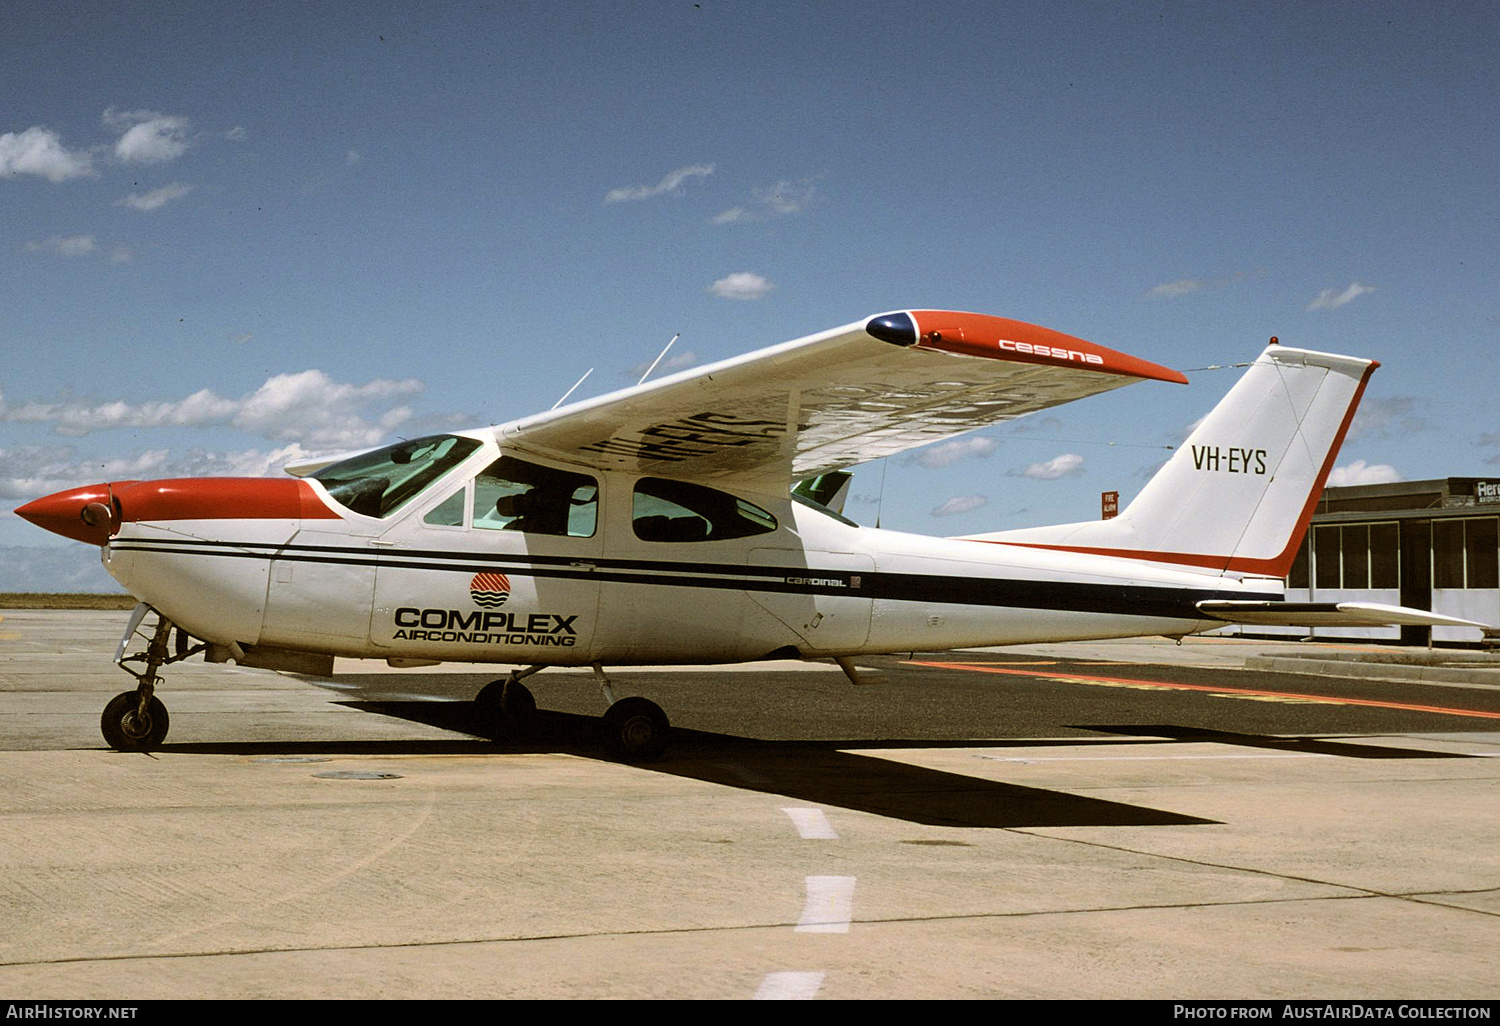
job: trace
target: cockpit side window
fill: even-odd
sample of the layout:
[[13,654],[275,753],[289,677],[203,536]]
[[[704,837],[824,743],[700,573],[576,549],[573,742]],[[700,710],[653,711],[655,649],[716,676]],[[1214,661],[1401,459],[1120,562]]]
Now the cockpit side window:
[[481,446],[478,440],[452,435],[437,435],[417,438],[358,455],[323,468],[311,476],[323,485],[331,498],[352,511],[369,517],[388,518]]
[[466,483],[450,495],[424,515],[423,520],[427,525],[447,527],[464,527],[464,515],[468,505],[468,488]]
[[637,482],[633,502],[633,526],[636,536],[645,541],[668,542],[714,541],[745,537],[775,531],[778,525],[775,516],[758,506],[725,492],[692,483],[669,479],[643,478]]
[[525,533],[577,537],[593,537],[597,526],[598,486],[596,479],[588,475],[546,467],[504,455],[479,474],[474,483],[473,528],[518,531]]

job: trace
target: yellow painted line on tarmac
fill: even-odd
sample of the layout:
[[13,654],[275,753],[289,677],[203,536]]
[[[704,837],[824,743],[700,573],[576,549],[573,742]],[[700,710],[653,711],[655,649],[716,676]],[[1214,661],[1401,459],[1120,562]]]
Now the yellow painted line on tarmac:
[[1147,690],[1175,690],[1205,693],[1220,697],[1277,702],[1310,703],[1354,706],[1492,719],[1500,719],[1500,712],[1473,710],[1385,701],[1236,688],[1062,673],[1051,671],[1034,672],[979,663],[912,661],[909,665],[977,672],[1035,677],[1063,682]]

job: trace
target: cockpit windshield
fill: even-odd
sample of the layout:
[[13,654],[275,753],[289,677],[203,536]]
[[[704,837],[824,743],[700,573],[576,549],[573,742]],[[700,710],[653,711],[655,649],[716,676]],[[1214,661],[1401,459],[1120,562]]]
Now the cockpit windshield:
[[349,458],[324,468],[311,475],[325,487],[331,497],[352,511],[371,517],[384,518],[395,512],[475,451],[481,444],[478,440],[452,435],[436,435],[417,438]]

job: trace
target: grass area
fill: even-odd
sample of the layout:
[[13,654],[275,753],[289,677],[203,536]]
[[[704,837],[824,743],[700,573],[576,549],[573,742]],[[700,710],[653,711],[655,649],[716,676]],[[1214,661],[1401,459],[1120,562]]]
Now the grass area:
[[126,610],[133,609],[137,602],[136,598],[127,594],[84,594],[10,593],[0,592],[0,609],[75,609]]

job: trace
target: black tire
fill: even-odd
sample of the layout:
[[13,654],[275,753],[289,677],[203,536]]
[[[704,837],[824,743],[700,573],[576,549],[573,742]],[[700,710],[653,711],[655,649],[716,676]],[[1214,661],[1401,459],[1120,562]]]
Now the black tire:
[[528,688],[518,682],[505,685],[499,702],[507,735],[514,740],[526,740],[535,736],[537,725],[537,708],[534,696]]
[[148,703],[144,719],[138,715],[139,697],[137,691],[127,691],[118,695],[107,704],[101,717],[101,731],[107,744],[118,751],[151,751],[160,746],[169,729],[169,717],[165,705],[154,694]]
[[510,683],[504,678],[485,685],[473,700],[474,710],[475,734],[498,741],[526,740],[536,732],[536,702],[530,690],[520,683]]
[[644,762],[659,758],[666,748],[671,728],[667,717],[659,706],[645,698],[629,697],[618,701],[611,705],[603,717],[604,745],[613,758],[627,762]]
[[479,691],[473,700],[473,733],[494,740],[500,740],[503,736],[503,716],[501,708],[501,698],[505,682],[503,679],[490,682]]

